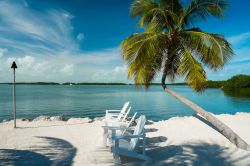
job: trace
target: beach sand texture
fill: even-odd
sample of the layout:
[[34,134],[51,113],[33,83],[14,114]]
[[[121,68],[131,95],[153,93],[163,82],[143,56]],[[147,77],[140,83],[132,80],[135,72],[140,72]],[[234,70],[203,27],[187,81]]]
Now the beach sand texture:
[[[112,155],[109,151],[103,144],[103,131],[102,127],[103,123],[101,119],[92,120],[88,119],[73,118],[67,121],[48,120],[26,121],[17,120],[18,129],[13,129],[13,121],[0,123],[0,165],[16,165],[20,164],[27,165],[75,165],[79,166],[92,165],[113,165],[113,160]],[[250,151],[238,149],[217,131],[196,117],[193,116],[189,117],[176,117],[163,121],[156,122],[146,125],[147,137],[147,155],[151,157],[153,161],[147,162],[139,160],[122,157],[122,163],[126,165],[196,165],[198,166],[203,165],[207,166],[212,165],[234,165],[241,166],[250,165]],[[250,145],[250,113],[238,113],[235,115],[230,115],[224,114],[216,116],[230,127]]]

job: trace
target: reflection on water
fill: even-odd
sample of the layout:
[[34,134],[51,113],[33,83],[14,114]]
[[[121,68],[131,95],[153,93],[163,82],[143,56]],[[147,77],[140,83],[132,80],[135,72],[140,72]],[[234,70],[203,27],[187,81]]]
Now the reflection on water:
[[[163,92],[161,86],[152,86],[146,91],[142,88],[136,88],[133,86],[109,86],[105,85],[83,86],[46,85],[17,85],[17,118],[28,118],[32,119],[40,115],[49,115],[47,116],[63,115],[67,118],[74,117],[87,117],[94,118],[100,116],[104,116],[106,109],[119,109],[126,101],[130,101],[132,108],[130,113],[138,112],[138,116],[143,113],[149,119],[157,121],[177,116],[188,116],[194,113],[191,109],[181,102],[167,93]],[[226,113],[233,114],[237,112],[250,112],[250,98],[244,97],[233,97],[226,94],[220,89],[206,89],[202,94],[195,93],[192,89],[187,86],[169,86],[169,88],[182,95],[201,106],[206,110],[213,113],[218,114]],[[0,85],[0,121],[12,118],[12,85]],[[247,92],[244,89],[241,94]]]
[[224,94],[230,96],[235,97],[246,98],[250,98],[250,88],[241,88],[243,89],[239,89],[232,91],[225,91]]

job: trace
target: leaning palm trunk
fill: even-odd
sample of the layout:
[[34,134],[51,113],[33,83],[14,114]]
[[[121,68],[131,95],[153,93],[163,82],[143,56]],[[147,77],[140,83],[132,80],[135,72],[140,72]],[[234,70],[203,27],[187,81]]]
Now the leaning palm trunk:
[[167,88],[164,89],[164,90],[171,95],[175,97],[182,102],[188,106],[196,112],[201,115],[208,121],[217,129],[221,132],[221,134],[225,136],[225,137],[239,148],[246,150],[250,150],[250,148],[248,144],[241,138],[231,129],[225,124],[218,119],[210,113],[205,111],[205,110],[196,104],[192,102],[186,98],[182,96]]

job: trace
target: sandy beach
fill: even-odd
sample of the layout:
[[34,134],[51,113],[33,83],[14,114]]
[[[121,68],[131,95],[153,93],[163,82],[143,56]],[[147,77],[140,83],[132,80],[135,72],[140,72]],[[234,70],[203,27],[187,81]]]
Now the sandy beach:
[[[113,165],[113,160],[112,155],[109,151],[103,144],[103,130],[102,128],[103,122],[100,117],[94,120],[86,118],[82,119],[78,118],[73,118],[66,121],[60,121],[52,118],[52,120],[46,120],[42,119],[34,121],[24,121],[19,119],[17,122],[18,129],[13,129],[13,122],[11,121],[0,123],[0,165],[16,165],[20,164],[27,165],[75,165],[79,166],[86,165]],[[188,117],[176,117],[163,121],[146,124],[147,138],[147,153],[153,160],[148,162],[126,158],[122,158],[123,165],[207,165],[250,165],[250,151],[238,149],[217,131],[205,123],[195,116]],[[230,127],[250,145],[250,113],[238,113],[235,115],[224,114],[215,116]]]

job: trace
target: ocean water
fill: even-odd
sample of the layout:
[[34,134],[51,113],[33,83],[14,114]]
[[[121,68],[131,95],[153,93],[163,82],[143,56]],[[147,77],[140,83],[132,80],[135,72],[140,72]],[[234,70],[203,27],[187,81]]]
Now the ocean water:
[[[67,118],[74,117],[88,117],[92,118],[104,116],[106,109],[120,109],[126,101],[130,101],[132,108],[130,113],[138,112],[138,114],[145,114],[147,118],[156,121],[162,120],[177,116],[188,116],[194,113],[191,109],[170,95],[162,91],[161,86],[152,86],[147,90],[129,85],[124,86],[96,85],[73,86],[59,85],[17,85],[17,118],[27,118],[32,119],[38,116],[43,115],[53,116],[58,115],[63,115]],[[229,96],[219,89],[208,89],[204,92],[200,94],[195,93],[192,89],[186,86],[169,86],[169,88],[186,97],[192,101],[198,104],[206,110],[216,114],[223,114],[221,113],[233,114],[237,112],[250,112],[250,98],[246,97],[241,97]],[[12,85],[0,85],[0,121],[5,119],[9,121],[12,117]]]

